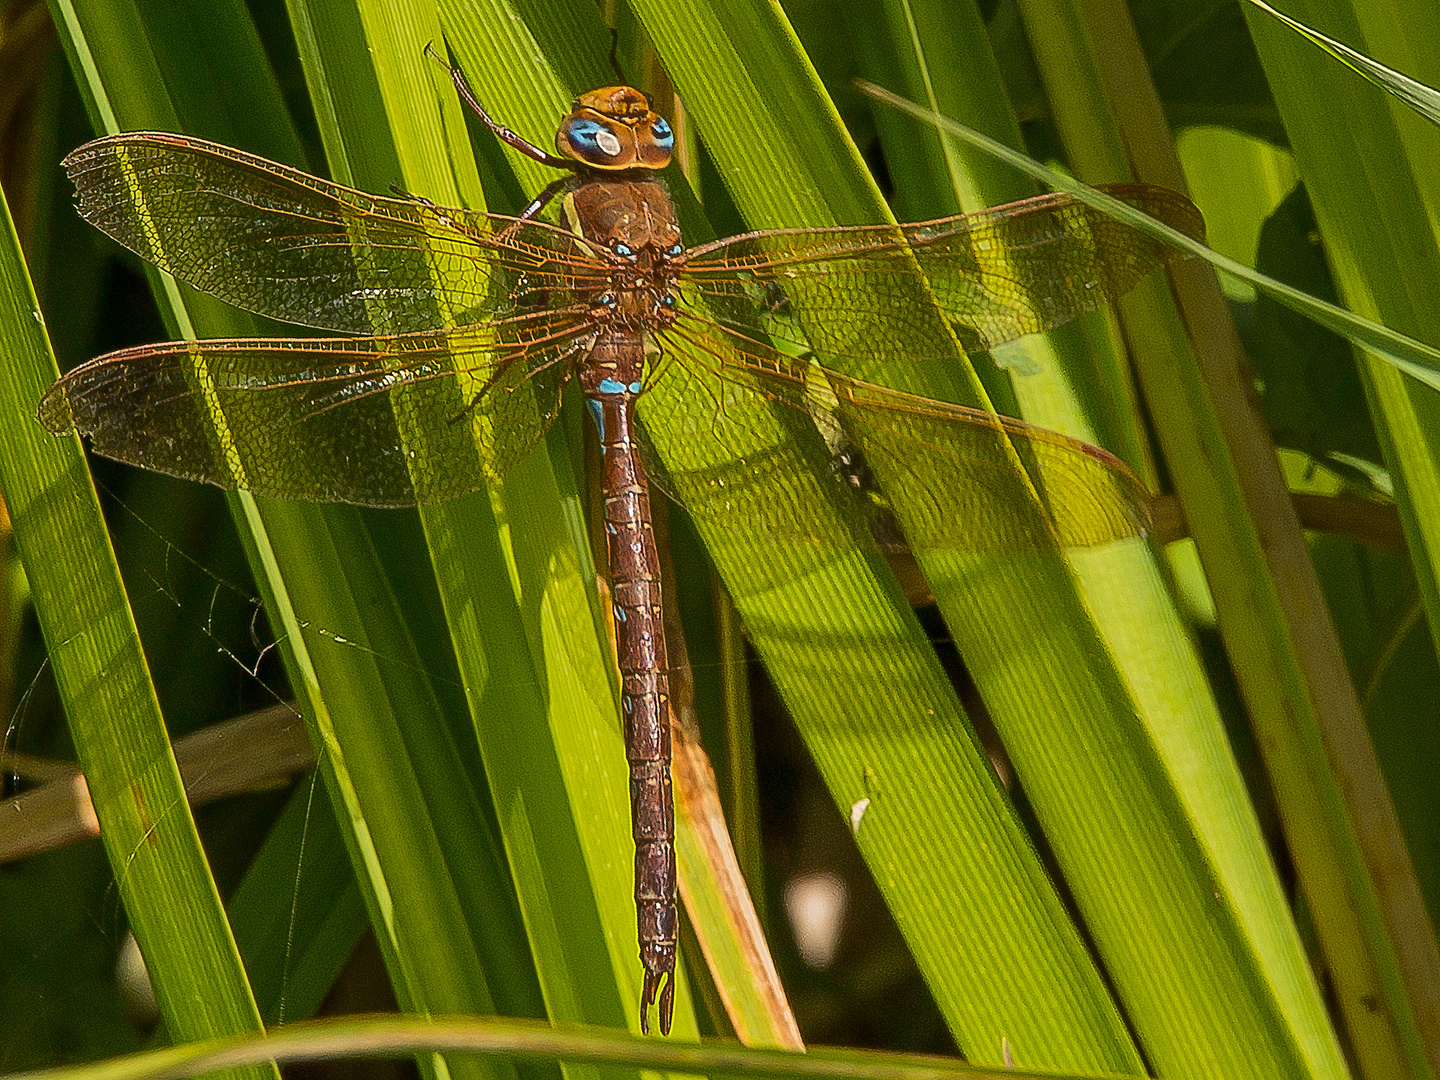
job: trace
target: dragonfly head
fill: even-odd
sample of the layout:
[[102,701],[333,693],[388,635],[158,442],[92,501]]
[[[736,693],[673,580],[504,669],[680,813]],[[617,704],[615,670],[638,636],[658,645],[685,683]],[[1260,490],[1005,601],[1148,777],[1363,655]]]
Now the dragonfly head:
[[673,132],[668,122],[653,111],[648,95],[629,87],[617,86],[598,89],[582,95],[573,102],[571,111],[562,121],[556,135],[556,146],[558,153],[590,169],[613,171],[636,169],[657,170],[669,165],[674,143]]

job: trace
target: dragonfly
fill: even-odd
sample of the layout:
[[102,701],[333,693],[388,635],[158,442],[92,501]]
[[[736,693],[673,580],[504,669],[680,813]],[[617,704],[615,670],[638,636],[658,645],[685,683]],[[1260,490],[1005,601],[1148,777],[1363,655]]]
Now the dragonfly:
[[[661,171],[671,162],[675,135],[644,93],[622,85],[581,94],[559,124],[551,154],[495,121],[453,67],[456,90],[502,142],[558,175],[516,216],[442,207],[410,194],[370,195],[222,145],[167,133],[118,134],[82,145],[65,160],[82,216],[157,267],[240,308],[339,336],[185,341],[122,349],[76,367],[45,393],[38,416],[50,431],[87,433],[95,452],[162,473],[285,499],[401,508],[463,497],[498,481],[541,440],[573,381],[598,431],[600,488],[631,796],[643,1032],[654,1005],[664,1034],[672,1027],[678,923],[670,753],[669,677],[661,577],[651,520],[652,483],[701,518],[791,542],[872,544],[883,501],[850,498],[838,534],[769,482],[773,466],[746,441],[755,406],[794,418],[835,455],[856,447],[877,475],[903,475],[929,492],[900,522],[912,549],[1058,550],[1137,536],[1148,528],[1148,493],[1128,468],[1104,450],[1022,421],[889,389],[856,375],[879,365],[939,363],[1052,328],[1115,299],[1173,258],[1163,246],[1064,195],[1041,196],[980,212],[913,224],[758,231],[686,248]],[[1128,185],[1109,192],[1192,236],[1204,226],[1189,200],[1162,188]],[[664,428],[728,465],[688,468],[662,455],[652,434]],[[843,488],[832,461],[818,469]]]

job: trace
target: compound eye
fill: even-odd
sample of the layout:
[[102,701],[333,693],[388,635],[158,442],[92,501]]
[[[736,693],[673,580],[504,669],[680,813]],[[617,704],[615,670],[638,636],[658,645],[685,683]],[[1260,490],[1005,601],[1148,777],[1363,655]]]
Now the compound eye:
[[594,119],[582,117],[571,117],[562,124],[557,142],[563,150],[568,149],[568,155],[588,164],[599,166],[611,165],[625,156],[625,147],[612,125]]
[[634,250],[624,243],[617,240],[612,244],[612,251],[619,257],[633,260],[636,256]]
[[677,243],[666,249],[665,254],[669,257],[677,257],[683,254],[684,248],[682,244]]
[[662,169],[669,165],[673,153],[674,141],[673,130],[666,119],[652,114],[652,118],[647,122],[635,128],[635,150],[637,157],[637,163],[640,167],[656,170]]

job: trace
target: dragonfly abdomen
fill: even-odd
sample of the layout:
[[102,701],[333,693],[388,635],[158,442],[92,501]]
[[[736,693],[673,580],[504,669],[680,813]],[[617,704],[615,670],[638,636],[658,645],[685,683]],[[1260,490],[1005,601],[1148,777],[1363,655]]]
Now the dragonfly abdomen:
[[630,782],[632,833],[635,846],[635,893],[640,956],[645,973],[641,999],[641,1029],[648,1034],[648,1007],[658,999],[660,1030],[667,1035],[671,1027],[678,929],[669,717],[668,661],[664,631],[662,589],[646,477],[634,444],[633,409],[641,387],[644,343],[639,335],[618,332],[601,337],[581,374],[582,388],[598,426],[601,451],[601,489]]

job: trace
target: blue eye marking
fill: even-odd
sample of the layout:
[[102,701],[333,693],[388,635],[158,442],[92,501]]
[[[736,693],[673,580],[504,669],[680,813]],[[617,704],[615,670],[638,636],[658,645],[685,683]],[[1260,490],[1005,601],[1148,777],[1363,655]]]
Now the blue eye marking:
[[567,137],[584,151],[597,153],[610,158],[618,156],[621,150],[620,142],[612,131],[604,124],[593,120],[578,119],[572,121],[567,125],[566,132]]
[[672,147],[674,138],[672,129],[665,119],[659,118],[652,125],[652,132],[657,143],[667,148]]

